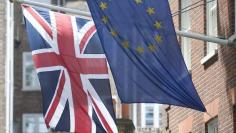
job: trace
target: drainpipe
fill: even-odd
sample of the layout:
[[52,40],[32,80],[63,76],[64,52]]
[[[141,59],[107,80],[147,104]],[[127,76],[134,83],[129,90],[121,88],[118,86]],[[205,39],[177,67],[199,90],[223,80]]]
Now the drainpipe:
[[5,70],[5,91],[6,103],[5,107],[6,107],[5,121],[6,126],[5,127],[5,132],[8,133],[13,133],[13,90],[14,92],[13,85],[14,81],[13,76],[13,58],[14,52],[13,54],[14,49],[13,45],[14,31],[14,13],[13,15],[14,9],[14,5],[7,0],[5,0],[6,8],[5,7],[6,15],[5,17],[6,21],[6,45]]

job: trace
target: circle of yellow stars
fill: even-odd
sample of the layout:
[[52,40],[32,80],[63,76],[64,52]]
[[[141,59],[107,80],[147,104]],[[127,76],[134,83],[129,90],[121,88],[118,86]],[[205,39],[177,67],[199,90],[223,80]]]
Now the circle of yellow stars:
[[[161,30],[159,29],[163,28],[163,25],[161,21],[155,21],[153,25],[156,30]],[[156,12],[155,13],[155,8],[151,7],[147,7],[146,9],[146,13],[150,16],[155,14]],[[153,44],[149,44],[147,47],[147,49],[151,52],[155,52],[157,50],[157,46]],[[154,39],[158,44],[159,42],[159,44],[163,42],[163,38],[162,36],[158,34],[159,35],[154,35]],[[135,50],[139,55],[140,53],[140,55],[144,53],[145,49],[140,45],[138,45]],[[108,3],[106,2],[100,2],[99,6],[101,10],[106,10],[108,7]],[[127,40],[125,40],[121,43],[123,47],[127,49],[130,48],[130,42]],[[108,24],[109,20],[110,19],[106,16],[102,16],[102,18],[101,19],[104,24]],[[115,30],[111,28],[110,33],[113,36],[111,37],[116,37],[118,34],[119,33]],[[137,4],[135,5],[141,5],[143,2],[143,0],[135,0],[133,1]]]

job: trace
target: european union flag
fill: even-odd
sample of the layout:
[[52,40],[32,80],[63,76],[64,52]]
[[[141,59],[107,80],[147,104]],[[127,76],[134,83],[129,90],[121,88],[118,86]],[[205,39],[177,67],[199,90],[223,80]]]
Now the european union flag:
[[95,22],[98,33],[110,65],[120,99],[124,103],[155,103],[168,104],[186,107],[201,111],[205,111],[205,108],[199,97],[193,84],[183,59],[176,36],[168,2],[168,0],[87,0],[92,16]]

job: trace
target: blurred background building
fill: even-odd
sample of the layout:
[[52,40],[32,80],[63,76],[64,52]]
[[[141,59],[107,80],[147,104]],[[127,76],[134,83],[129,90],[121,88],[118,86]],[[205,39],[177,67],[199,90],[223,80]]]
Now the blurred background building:
[[[5,55],[4,51],[6,40],[6,29],[3,27],[6,27],[6,22],[5,24],[6,18],[6,11],[5,13],[6,7],[5,9],[6,3],[2,0],[1,0],[0,7],[0,17],[3,19],[0,19],[0,31],[2,34],[0,36],[0,50],[1,56],[0,54],[1,59],[0,61],[3,66],[5,66],[4,60]],[[3,131],[0,131],[2,133],[5,131],[5,117],[6,108],[4,107],[6,106],[5,101],[6,98],[5,93],[5,87],[4,72],[4,67],[1,67],[0,70],[1,75],[0,80],[0,111],[0,123],[3,123],[1,124],[0,125],[0,129],[4,129]]]

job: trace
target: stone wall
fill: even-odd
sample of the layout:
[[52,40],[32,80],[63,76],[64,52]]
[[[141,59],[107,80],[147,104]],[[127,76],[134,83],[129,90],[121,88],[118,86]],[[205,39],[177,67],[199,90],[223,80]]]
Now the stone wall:
[[6,37],[6,7],[5,0],[0,0],[0,33],[0,133],[5,133],[5,115],[5,101],[6,103],[5,90],[4,92],[5,88],[5,59]]

